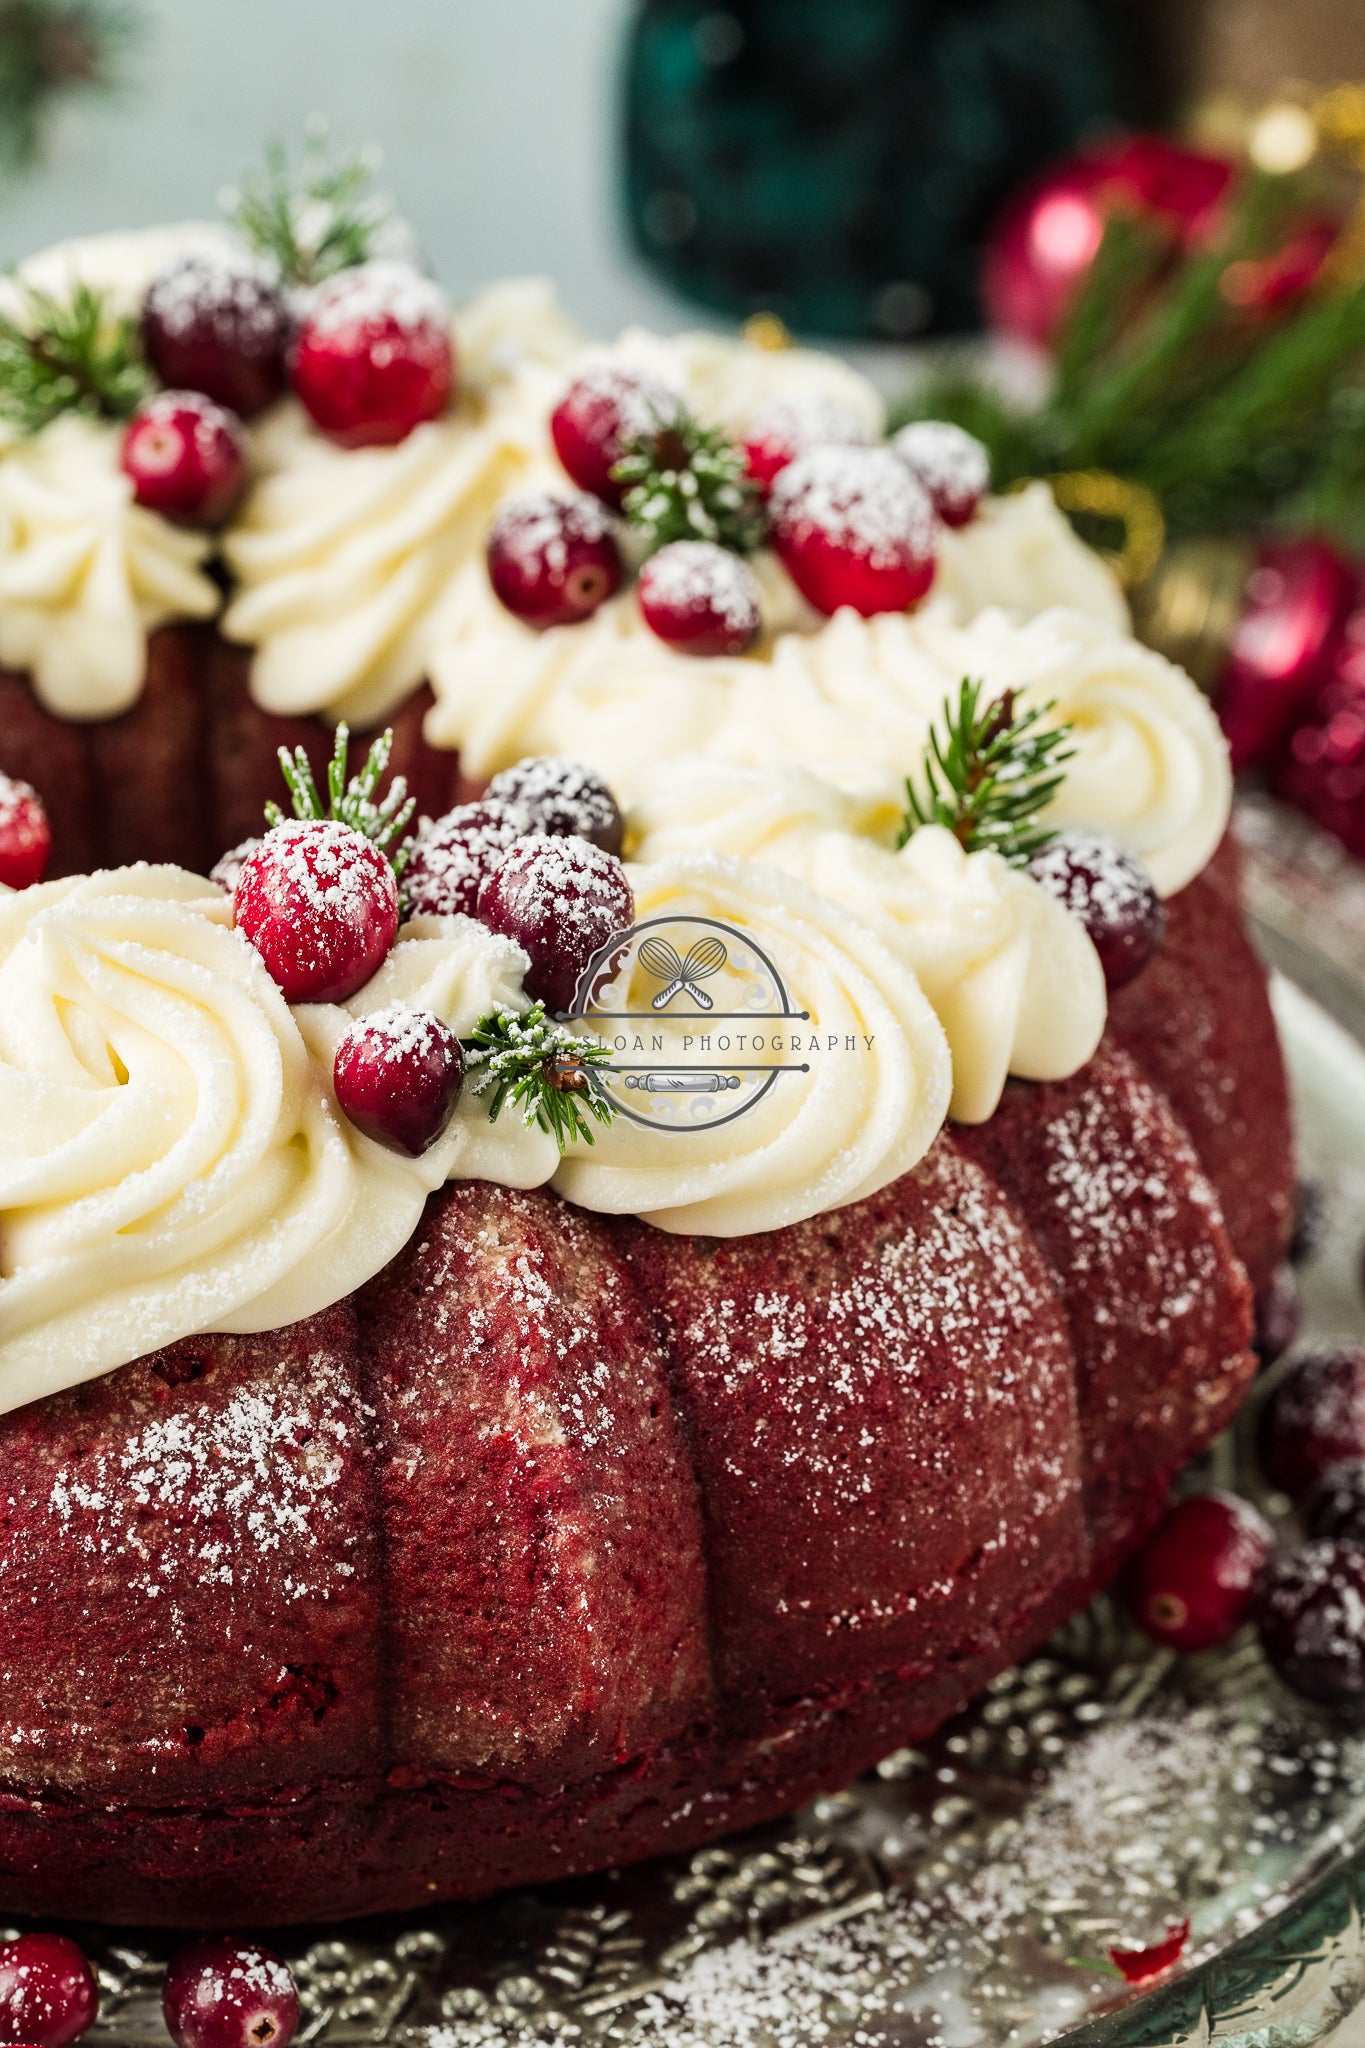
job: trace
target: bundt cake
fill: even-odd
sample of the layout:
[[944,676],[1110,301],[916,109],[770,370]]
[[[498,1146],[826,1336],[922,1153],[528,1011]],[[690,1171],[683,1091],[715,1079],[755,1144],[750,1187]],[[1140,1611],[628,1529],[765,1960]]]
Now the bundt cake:
[[[221,230],[69,244],[21,271],[7,318],[52,326],[82,290],[122,352],[41,408],[0,388],[0,796],[0,1018],[0,1906],[10,1911],[180,1925],[315,1920],[469,1897],[683,1848],[783,1811],[926,1734],[1102,1586],[1158,1519],[1172,1475],[1233,1415],[1251,1373],[1252,1305],[1284,1254],[1294,1182],[1285,1080],[1262,972],[1243,931],[1226,759],[1213,717],[1185,676],[1134,643],[1109,572],[1069,536],[1044,488],[984,504],[969,450],[885,447],[875,396],[837,363],[699,336],[588,348],[532,287],[489,292],[440,340],[424,280],[266,267]],[[149,408],[125,316],[141,312],[144,354],[171,388],[151,420],[152,466],[194,483],[227,432],[254,480],[216,539],[146,481],[117,417]],[[317,787],[340,719],[387,727],[423,819],[413,838],[384,750]],[[334,352],[420,332],[396,394],[332,378]],[[52,829],[51,880],[6,865],[6,821],[36,804]],[[296,818],[265,825],[285,743]],[[489,573],[493,517],[511,550],[505,581]],[[600,509],[565,515],[566,470]]]

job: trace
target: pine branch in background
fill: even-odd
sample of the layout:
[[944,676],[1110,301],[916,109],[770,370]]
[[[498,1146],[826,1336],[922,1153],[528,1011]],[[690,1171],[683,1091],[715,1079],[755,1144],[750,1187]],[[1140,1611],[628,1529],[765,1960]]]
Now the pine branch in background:
[[103,296],[86,285],[78,285],[67,304],[31,287],[19,285],[23,309],[18,319],[0,313],[0,417],[32,434],[69,410],[112,420],[127,418],[146,394],[149,380],[141,359],[135,320],[111,316]]
[[0,0],[0,169],[17,170],[29,165],[40,152],[45,122],[57,100],[67,92],[108,89],[120,81],[125,55],[137,38],[142,23],[138,10],[120,0]]
[[315,119],[308,124],[297,182],[291,172],[287,150],[277,139],[267,146],[265,168],[248,173],[238,187],[222,193],[220,203],[242,235],[258,254],[272,263],[284,283],[307,288],[378,253],[386,239],[401,230],[390,200],[368,189],[380,159],[374,151],[362,151],[334,162],[330,160],[327,123]]
[[911,777],[906,780],[906,812],[899,843],[904,845],[917,829],[934,823],[948,829],[967,852],[991,850],[1020,867],[1051,840],[1054,833],[1040,823],[1041,815],[1065,779],[1065,764],[1073,755],[1068,724],[1044,724],[1052,704],[1017,712],[1013,690],[981,704],[982,683],[963,678],[956,702],[945,703],[942,724],[932,727],[924,761],[922,792]]

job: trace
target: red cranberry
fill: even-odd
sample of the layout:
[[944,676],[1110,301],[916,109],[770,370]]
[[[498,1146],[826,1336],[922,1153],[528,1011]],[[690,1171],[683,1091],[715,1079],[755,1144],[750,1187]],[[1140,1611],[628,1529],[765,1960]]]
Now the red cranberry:
[[163,1991],[163,2012],[166,2026],[178,2048],[287,2048],[298,2027],[301,2006],[295,1981],[285,1961],[257,1943],[235,1941],[225,1937],[207,1937],[189,1943],[173,1957],[166,1974]]
[[661,640],[678,652],[701,656],[740,655],[752,646],[760,630],[759,586],[749,565],[729,550],[707,542],[677,541],[663,547],[644,564],[638,581],[638,600],[644,620]]
[[147,357],[163,385],[199,391],[248,420],[262,411],[283,391],[290,318],[282,295],[269,275],[244,251],[213,249],[192,253],[171,263],[152,280],[142,308],[142,338]]
[[625,487],[613,480],[612,471],[633,439],[671,422],[680,407],[678,397],[652,377],[614,364],[601,364],[587,370],[573,382],[551,415],[551,432],[561,463],[575,484],[615,508],[621,505]]
[[846,605],[865,616],[908,608],[925,595],[934,578],[936,521],[928,496],[894,455],[886,448],[822,448],[800,457],[782,470],[773,487],[770,502],[773,546],[800,590],[811,604],[828,615]]
[[540,827],[526,807],[491,793],[484,799],[459,806],[439,819],[416,844],[404,875],[404,893],[409,913],[439,916],[459,914],[475,915],[480,882],[517,840]]
[[486,925],[522,946],[532,963],[524,984],[528,993],[553,1013],[569,1012],[581,977],[595,953],[616,933],[629,929],[634,917],[633,895],[621,861],[586,840],[539,834],[520,840],[480,885],[477,914]]
[[378,1144],[415,1158],[426,1152],[444,1132],[454,1113],[463,1079],[463,1053],[458,1038],[440,1018],[428,1011],[395,1006],[357,1021],[340,1041],[334,1061],[334,1083],[338,1104],[352,1123]]
[[318,288],[297,338],[291,363],[295,390],[313,422],[330,438],[347,448],[398,444],[420,423],[436,418],[446,407],[455,385],[455,360],[448,305],[438,287],[409,266],[393,261],[373,261],[341,272]]
[[1314,1541],[1271,1563],[1256,1599],[1256,1621],[1263,1649],[1270,1663],[1293,1690],[1318,1702],[1342,1705],[1365,1698],[1365,1551],[1347,1542]]
[[871,446],[873,437],[851,409],[823,395],[801,398],[772,400],[758,408],[749,420],[742,437],[748,475],[765,495],[778,474],[799,456],[821,446]]
[[221,855],[210,870],[209,879],[229,895],[234,894],[244,861],[263,843],[263,835],[255,835],[242,841]]
[[121,462],[139,504],[173,521],[207,529],[221,524],[239,501],[248,476],[240,422],[232,412],[195,391],[165,391],[145,402],[132,417],[124,433]]
[[1164,940],[1167,916],[1143,863],[1110,838],[1078,827],[1062,831],[1028,861],[1027,870],[1034,880],[1082,922],[1100,957],[1108,989],[1116,990],[1134,979]]
[[1329,1467],[1315,1485],[1304,1506],[1303,1515],[1305,1529],[1311,1538],[1337,1540],[1365,1549],[1365,1460],[1354,1459]]
[[1122,1601],[1135,1623],[1154,1640],[1184,1653],[1213,1648],[1229,1639],[1248,1616],[1257,1580],[1272,1552],[1271,1532],[1261,1516],[1246,1503],[1222,1492],[1187,1498],[1172,1507],[1152,1537],[1128,1565],[1120,1583]]
[[51,853],[51,831],[45,808],[37,792],[26,782],[0,774],[0,884],[13,889],[22,889],[41,881]]
[[28,1933],[0,1945],[0,2042],[36,2044],[36,2048],[65,2048],[89,2031],[98,2013],[99,1999],[96,1977],[81,1949],[68,1937],[50,1933]]
[[528,757],[493,777],[486,795],[518,805],[531,817],[530,830],[556,836],[576,835],[590,841],[612,855],[621,853],[625,824],[614,795],[602,777],[588,765],[568,758],[553,757]]
[[1304,1353],[1273,1388],[1261,1412],[1258,1435],[1259,1460],[1268,1480],[1297,1500],[1304,1497],[1326,1469],[1344,1460],[1365,1456],[1365,1351],[1348,1347],[1322,1348]]
[[982,442],[951,422],[919,421],[902,428],[893,438],[890,446],[927,493],[940,520],[954,529],[966,525],[976,514],[990,487],[990,457]]
[[234,922],[260,954],[270,974],[290,1002],[345,1001],[369,980],[393,946],[399,920],[398,891],[391,865],[371,841],[348,826],[333,820],[290,821],[273,829],[243,863],[234,894]]
[[1278,1267],[1266,1287],[1255,1301],[1254,1349],[1263,1368],[1272,1364],[1287,1350],[1297,1336],[1301,1319],[1301,1306],[1297,1281],[1292,1266],[1286,1263]]
[[509,611],[528,624],[541,629],[578,623],[590,616],[621,586],[621,558],[607,518],[596,498],[584,494],[569,499],[531,491],[506,502],[495,519],[487,544],[488,571],[496,596]]

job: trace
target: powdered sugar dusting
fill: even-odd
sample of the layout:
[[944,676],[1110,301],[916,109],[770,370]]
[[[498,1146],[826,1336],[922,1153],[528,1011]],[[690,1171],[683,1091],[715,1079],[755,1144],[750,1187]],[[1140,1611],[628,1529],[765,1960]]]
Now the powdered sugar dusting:
[[160,272],[149,288],[145,303],[146,315],[175,340],[190,336],[206,322],[221,341],[250,353],[262,353],[280,344],[284,322],[283,309],[271,273],[246,250],[229,246],[192,252]]
[[957,516],[959,508],[973,509],[990,488],[990,457],[982,442],[951,422],[918,421],[901,428],[889,446],[928,493],[937,510],[949,517]]
[[347,269],[317,289],[308,312],[309,331],[325,337],[354,328],[393,323],[408,331],[435,327],[444,337],[449,331],[451,316],[449,304],[439,285],[411,266],[397,261],[381,259]]

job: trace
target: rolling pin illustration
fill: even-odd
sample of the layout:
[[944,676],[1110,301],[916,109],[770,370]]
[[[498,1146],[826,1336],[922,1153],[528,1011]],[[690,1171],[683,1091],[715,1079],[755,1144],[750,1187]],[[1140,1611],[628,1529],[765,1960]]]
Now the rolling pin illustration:
[[741,1077],[698,1069],[661,1069],[626,1076],[626,1088],[653,1093],[718,1093],[741,1087]]

